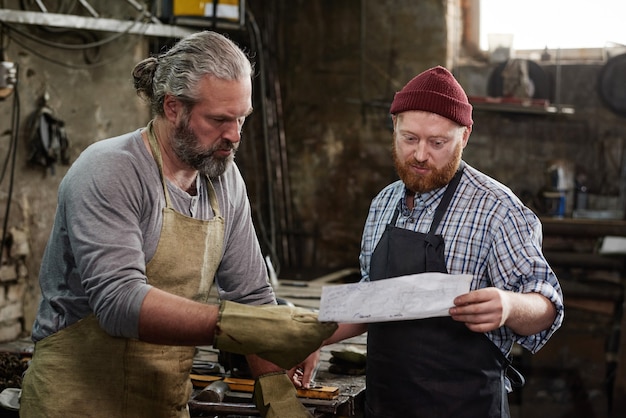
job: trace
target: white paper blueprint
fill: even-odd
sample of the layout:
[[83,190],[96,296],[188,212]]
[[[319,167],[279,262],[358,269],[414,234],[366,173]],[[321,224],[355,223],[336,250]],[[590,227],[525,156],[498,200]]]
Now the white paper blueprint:
[[318,319],[323,322],[363,323],[395,321],[425,318],[439,316],[449,316],[448,310],[452,307],[454,298],[469,291],[472,275],[453,275],[442,273],[422,273],[369,282],[362,282],[339,285],[324,286],[322,289]]

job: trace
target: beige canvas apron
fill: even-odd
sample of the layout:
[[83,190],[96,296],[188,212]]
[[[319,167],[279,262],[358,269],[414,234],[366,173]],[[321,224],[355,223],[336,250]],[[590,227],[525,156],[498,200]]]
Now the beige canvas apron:
[[[35,347],[35,354],[24,379],[20,415],[28,418],[82,417],[132,418],[145,417],[188,417],[187,402],[191,394],[192,386],[189,378],[195,347],[166,346],[146,343],[132,339],[110,337],[100,328],[94,314],[38,342]],[[215,191],[208,180],[210,203],[215,215],[213,219],[206,221],[191,218],[173,211],[162,168],[162,158],[150,123],[147,128],[151,149],[161,174],[166,202],[163,212],[163,225],[156,253],[145,268],[149,283],[158,288],[196,301],[207,301],[212,281],[221,258],[224,232],[224,220],[220,214]]]

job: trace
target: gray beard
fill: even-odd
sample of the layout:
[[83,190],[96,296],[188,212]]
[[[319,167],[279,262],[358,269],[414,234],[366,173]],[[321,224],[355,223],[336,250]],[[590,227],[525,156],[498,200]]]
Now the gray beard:
[[[183,162],[197,171],[201,174],[213,179],[217,178],[222,175],[233,161],[236,150],[229,141],[227,146],[231,148],[233,152],[227,158],[223,159],[215,158],[213,149],[205,151],[199,151],[196,146],[198,142],[194,133],[189,129],[187,124],[183,123],[178,125],[175,130],[172,145],[174,151],[177,157]],[[215,148],[222,147],[227,147],[222,143],[218,143]]]
[[201,166],[196,168],[201,174],[205,175],[211,179],[215,179],[222,175],[234,160],[234,156],[232,153],[227,159],[223,160],[218,160],[211,158],[207,159]]

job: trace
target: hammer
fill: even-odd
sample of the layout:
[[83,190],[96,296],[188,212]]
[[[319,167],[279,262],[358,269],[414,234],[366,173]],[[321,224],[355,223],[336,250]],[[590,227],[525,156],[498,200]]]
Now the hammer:
[[223,402],[224,398],[226,394],[229,390],[229,385],[225,382],[221,380],[213,382],[201,390],[194,398],[194,400],[202,402],[212,402],[219,403]]

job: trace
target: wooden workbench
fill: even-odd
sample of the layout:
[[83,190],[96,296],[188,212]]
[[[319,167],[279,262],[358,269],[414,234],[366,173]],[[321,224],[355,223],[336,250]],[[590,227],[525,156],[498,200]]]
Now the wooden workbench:
[[[321,349],[320,365],[315,378],[316,385],[327,387],[337,387],[339,391],[337,399],[319,399],[299,398],[304,406],[311,411],[315,418],[346,417],[361,417],[362,413],[365,393],[365,375],[340,375],[329,372],[331,351],[339,351],[349,346],[353,346],[365,350],[366,344],[366,334],[324,347]],[[296,280],[279,280],[279,284],[275,288],[276,296],[296,306],[314,310],[319,308],[321,291],[324,286],[342,283],[344,279],[350,276],[358,275],[359,270],[355,268],[345,268],[306,281]],[[190,406],[192,417],[209,416],[227,417],[236,415],[254,417],[259,416],[249,393],[235,393],[220,403],[202,404],[191,401]],[[210,347],[199,347],[197,359],[201,361],[212,362],[218,362],[218,351]],[[214,415],[198,415],[198,413],[210,413]]]
[[[333,374],[328,371],[330,365],[331,351],[340,350],[347,345],[352,345],[365,348],[366,336],[362,335],[342,342],[324,347],[321,352],[320,366],[315,378],[316,386],[335,387],[339,389],[338,397],[334,399],[317,399],[299,398],[304,406],[311,411],[315,418],[346,417],[358,417],[362,416],[365,386],[365,376],[352,376]],[[256,417],[260,416],[253,403],[251,393],[229,393],[224,402],[208,403],[190,402],[191,417],[211,416],[228,417],[234,415]],[[211,347],[199,347],[199,353],[197,357],[209,362],[217,360],[218,352]],[[202,415],[202,413],[210,413],[213,415]]]
[[[322,348],[320,366],[315,379],[316,385],[337,387],[339,391],[338,397],[334,399],[312,399],[300,398],[303,404],[311,411],[315,418],[348,417],[361,417],[363,408],[365,384],[365,376],[349,376],[333,374],[328,371],[332,350],[340,350],[347,345],[352,345],[364,348],[366,341],[366,336],[364,335]],[[191,418],[208,417],[256,417],[260,416],[253,403],[251,393],[232,393],[231,397],[220,403],[205,403],[205,405],[194,405],[190,402]],[[33,348],[32,341],[27,338],[0,344],[0,351],[28,357]],[[218,351],[211,346],[203,346],[197,348],[196,360],[200,363],[218,363]]]
[[[365,376],[350,376],[334,374],[328,371],[330,365],[331,351],[340,350],[351,344],[364,349],[366,344],[366,336],[362,335],[339,343],[324,347],[321,352],[321,361],[315,380],[317,385],[339,388],[337,399],[317,399],[299,398],[302,402],[313,414],[315,418],[346,417],[360,417],[364,400]],[[303,282],[289,280],[283,281],[275,288],[277,296],[285,299],[297,306],[313,309],[319,308],[319,303],[322,287],[326,285],[339,284],[345,276],[357,274],[359,269],[342,269],[319,277],[311,281]],[[233,399],[218,404],[208,405],[202,412],[200,406],[191,407],[194,401],[190,402],[191,417],[256,417],[260,416],[253,403],[251,394],[233,393]],[[12,353],[28,359],[33,351],[33,344],[29,337],[0,344],[0,352]],[[219,351],[210,346],[197,347],[197,353],[193,363],[205,364],[214,363],[219,365],[218,358]]]

